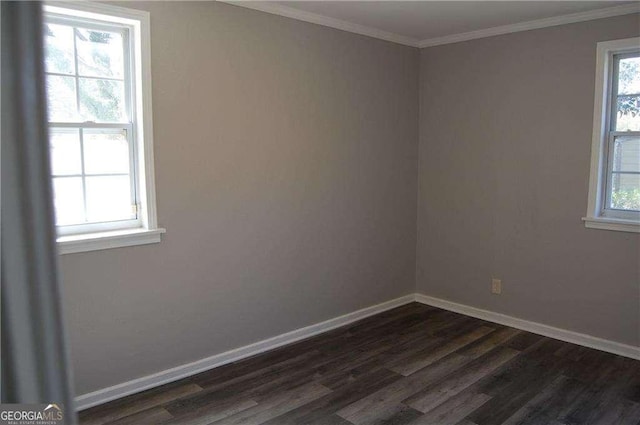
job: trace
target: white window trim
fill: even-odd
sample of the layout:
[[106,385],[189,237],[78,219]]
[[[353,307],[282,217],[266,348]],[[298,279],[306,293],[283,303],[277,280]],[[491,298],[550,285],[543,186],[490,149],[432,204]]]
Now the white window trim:
[[50,1],[45,3],[45,12],[62,13],[80,18],[99,19],[106,14],[114,22],[126,25],[131,27],[132,44],[134,49],[134,57],[139,58],[140,66],[134,66],[134,77],[136,87],[135,108],[140,119],[134,121],[135,133],[134,139],[138,149],[137,164],[140,181],[139,186],[139,198],[142,227],[136,228],[78,235],[59,236],[57,240],[59,254],[65,254],[161,242],[161,235],[167,230],[158,227],[157,217],[153,145],[152,98],[150,36],[150,12],[91,2]]
[[603,190],[607,178],[606,173],[606,156],[605,151],[607,147],[610,95],[610,68],[613,54],[623,53],[636,50],[640,47],[640,37],[602,42],[597,43],[597,46],[593,132],[591,152],[591,163],[588,204],[586,216],[582,218],[587,228],[640,233],[640,221],[631,219],[608,217],[603,215],[605,194]]
[[161,240],[161,234],[167,232],[162,228],[152,230],[142,229],[133,229],[118,231],[95,233],[81,235],[65,236],[58,237],[58,253],[65,254],[76,253],[122,247],[159,243]]

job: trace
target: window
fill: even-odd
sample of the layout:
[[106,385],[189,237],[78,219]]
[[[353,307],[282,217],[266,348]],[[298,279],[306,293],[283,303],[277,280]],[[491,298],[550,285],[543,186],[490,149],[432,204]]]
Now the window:
[[640,232],[640,38],[632,38],[598,43],[597,50],[596,93],[594,111],[594,128],[592,146],[592,155],[588,210],[584,219],[586,227],[621,231]]
[[56,3],[45,5],[44,41],[50,156],[58,241],[62,253],[101,249],[158,242],[164,230],[157,227],[153,167],[149,38],[149,15],[145,12],[87,2],[69,3]]

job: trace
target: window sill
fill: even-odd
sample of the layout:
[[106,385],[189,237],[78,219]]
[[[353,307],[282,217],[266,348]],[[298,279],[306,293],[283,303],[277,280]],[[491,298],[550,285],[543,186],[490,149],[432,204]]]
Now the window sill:
[[116,248],[157,243],[161,242],[161,235],[167,231],[162,228],[152,230],[144,229],[135,229],[97,233],[82,235],[64,236],[58,237],[57,242],[58,250],[59,254],[67,254]]
[[640,233],[640,222],[633,220],[629,220],[601,217],[583,217],[582,219],[585,223],[585,227],[594,229],[618,231]]

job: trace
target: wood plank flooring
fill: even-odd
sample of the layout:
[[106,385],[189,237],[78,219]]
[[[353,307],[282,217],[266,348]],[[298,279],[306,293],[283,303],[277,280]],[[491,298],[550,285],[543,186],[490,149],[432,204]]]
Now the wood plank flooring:
[[198,425],[220,424],[313,425],[454,425],[517,425],[640,424],[640,362],[626,358],[540,336],[416,303],[412,303],[300,342],[81,412],[79,416],[83,425],[167,424]]

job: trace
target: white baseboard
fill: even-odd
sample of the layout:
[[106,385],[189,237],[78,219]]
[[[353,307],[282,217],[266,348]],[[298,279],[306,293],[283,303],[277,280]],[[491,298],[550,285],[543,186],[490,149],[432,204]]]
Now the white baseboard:
[[638,360],[640,360],[640,347],[628,345],[588,335],[554,327],[494,312],[417,293],[415,296],[416,301],[420,303],[500,324],[556,339],[563,341],[580,345]]
[[405,296],[359,310],[319,323],[302,328],[200,360],[129,381],[79,396],[75,400],[77,410],[82,410],[158,386],[172,382],[220,366],[280,347],[351,323],[359,320],[415,301],[415,294]]
[[325,321],[203,359],[96,391],[78,396],[75,401],[77,410],[81,410],[194,375],[211,369],[283,346],[325,332],[414,301],[462,314],[564,341],[635,359],[640,360],[640,347],[627,345],[526,320],[416,293],[375,305]]

